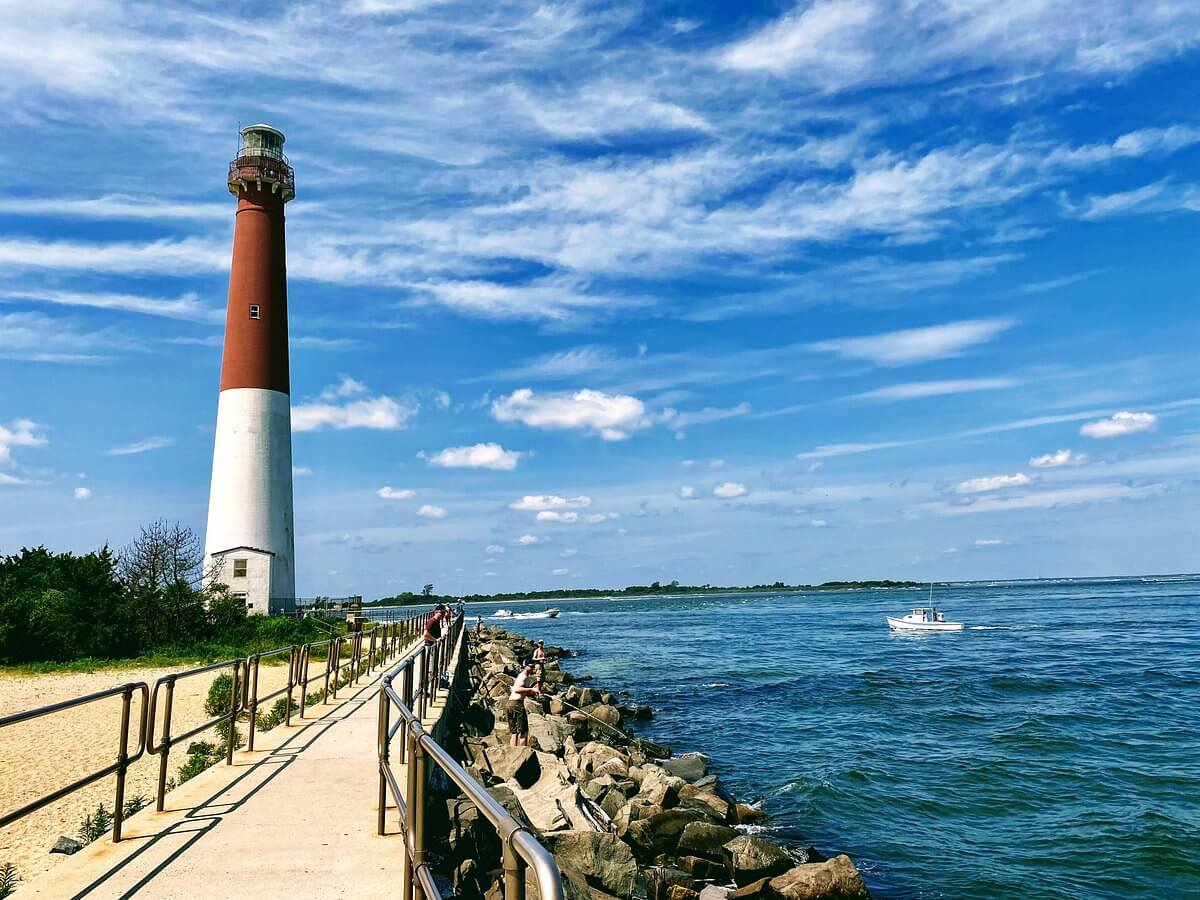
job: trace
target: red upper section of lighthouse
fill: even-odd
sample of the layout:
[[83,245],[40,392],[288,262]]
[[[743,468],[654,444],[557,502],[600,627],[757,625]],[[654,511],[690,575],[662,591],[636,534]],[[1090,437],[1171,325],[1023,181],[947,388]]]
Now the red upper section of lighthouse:
[[[282,162],[287,180],[250,164],[244,151],[231,167],[229,187],[239,197],[235,225],[221,383],[221,390],[236,388],[261,388],[290,393],[284,215],[284,203],[292,196],[291,168]],[[235,172],[242,177],[235,180]]]

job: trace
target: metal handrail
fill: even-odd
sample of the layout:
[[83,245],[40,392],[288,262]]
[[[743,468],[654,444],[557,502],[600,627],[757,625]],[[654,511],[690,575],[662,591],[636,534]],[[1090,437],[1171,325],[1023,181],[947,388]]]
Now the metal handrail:
[[[129,766],[141,758],[145,751],[148,689],[145,682],[132,682],[123,685],[26,711],[0,717],[0,729],[55,713],[119,695],[123,697],[119,731],[118,755],[115,762],[36,799],[15,810],[0,817],[1,828],[85,786],[115,773],[117,777],[113,816],[114,841],[120,841],[124,815],[124,798],[126,774]],[[141,709],[138,716],[138,738],[136,750],[130,755],[128,743],[132,698],[135,690],[141,693]]]
[[[563,900],[561,875],[553,856],[439,745],[421,724],[429,703],[436,695],[439,678],[448,672],[453,653],[458,650],[458,664],[462,666],[466,630],[460,614],[443,636],[431,644],[423,644],[407,654],[384,676],[379,694],[378,729],[377,733],[379,774],[377,833],[385,834],[388,794],[396,804],[406,851],[400,893],[402,900],[442,900],[425,855],[425,797],[430,759],[454,782],[490,823],[501,838],[504,900],[525,900],[525,866],[533,867],[541,900]],[[391,742],[402,729],[406,738],[400,745],[400,763],[407,761],[407,780],[403,791],[391,764]],[[394,726],[390,721],[392,706],[400,713]],[[399,694],[394,684],[397,675],[403,676]],[[413,671],[419,661],[421,674],[418,682]]]

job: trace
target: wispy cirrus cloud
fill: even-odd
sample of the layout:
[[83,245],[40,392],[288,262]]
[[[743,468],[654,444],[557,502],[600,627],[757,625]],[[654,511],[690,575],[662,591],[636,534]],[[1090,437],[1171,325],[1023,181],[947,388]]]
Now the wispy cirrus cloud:
[[1008,389],[1016,386],[1020,383],[1018,379],[1002,377],[998,378],[987,378],[959,379],[905,383],[892,385],[853,395],[852,399],[872,400],[903,400]]
[[1016,325],[1014,320],[1005,318],[966,320],[939,325],[901,330],[868,336],[834,339],[816,342],[808,345],[810,350],[833,353],[849,359],[864,360],[882,366],[901,366],[962,355],[969,348],[989,341]]
[[160,436],[156,436],[131,443],[111,448],[106,453],[111,456],[119,456],[134,455],[168,447],[175,443],[174,438]]

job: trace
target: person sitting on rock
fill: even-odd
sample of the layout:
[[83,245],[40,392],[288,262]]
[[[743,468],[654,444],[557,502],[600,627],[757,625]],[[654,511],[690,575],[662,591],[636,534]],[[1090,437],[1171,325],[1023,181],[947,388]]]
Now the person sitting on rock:
[[528,746],[529,736],[528,719],[524,704],[525,696],[537,696],[541,693],[536,686],[528,686],[534,665],[532,660],[526,660],[521,671],[514,680],[505,709],[508,725],[511,735],[510,745],[514,747]]

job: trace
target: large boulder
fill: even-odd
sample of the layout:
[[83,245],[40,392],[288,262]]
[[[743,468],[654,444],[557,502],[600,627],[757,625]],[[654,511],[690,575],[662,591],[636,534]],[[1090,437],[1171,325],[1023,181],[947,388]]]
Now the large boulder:
[[655,765],[647,765],[640,770],[642,776],[639,789],[639,796],[666,809],[678,805],[681,790],[687,784],[683,780],[670,774],[664,769]]
[[770,886],[768,878],[763,878],[732,890],[727,896],[727,900],[779,900],[773,892]]
[[623,778],[627,776],[629,771],[629,764],[628,757],[618,749],[602,743],[591,741],[579,748],[578,770],[592,777],[604,775]]
[[566,720],[557,716],[547,716],[540,713],[528,713],[530,739],[537,742],[538,749],[548,752],[558,754],[564,750],[566,739],[572,735],[574,729],[568,724]]
[[701,890],[699,894],[699,900],[725,900],[730,892],[728,888],[716,885],[708,885]]
[[611,816],[617,834],[624,837],[630,825],[634,822],[644,818],[648,818],[663,811],[661,807],[656,806],[641,798],[634,798],[622,806],[615,815]]
[[705,809],[713,814],[718,822],[730,821],[732,810],[730,803],[716,793],[690,784],[686,784],[679,790],[679,805],[688,808]]
[[693,888],[693,879],[689,874],[677,868],[669,866],[653,866],[644,871],[646,890],[648,900],[668,900],[669,893],[672,887]]
[[704,755],[696,753],[690,753],[662,761],[661,765],[671,774],[681,778],[688,782],[694,783],[701,780],[708,774],[707,759]]
[[685,851],[679,848],[676,860],[677,867],[691,874],[693,878],[699,881],[727,883],[729,879],[728,869],[724,862],[719,862],[696,856],[683,855]]
[[596,703],[581,708],[583,712],[589,716],[594,720],[598,720],[608,726],[613,727],[619,726],[621,719],[621,715],[618,707],[601,703]]
[[752,824],[760,822],[768,818],[768,814],[763,812],[760,808],[740,802],[735,804],[735,819],[738,824]]
[[848,856],[842,854],[823,862],[798,865],[771,880],[770,887],[785,900],[869,900],[870,895],[861,875]]
[[637,867],[630,847],[613,834],[573,830],[561,833],[554,838],[552,850],[560,866],[580,873],[592,884],[617,897],[628,897],[632,895],[637,872]]
[[761,879],[780,875],[789,870],[794,864],[790,856],[777,846],[761,838],[751,835],[741,835],[726,843],[724,847],[728,854],[728,859],[735,883],[740,887],[748,885]]
[[632,845],[637,858],[648,861],[661,854],[674,852],[684,828],[690,823],[698,819],[693,811],[670,809],[629,823],[628,828],[624,836],[626,841]]
[[727,858],[726,844],[738,837],[738,833],[733,829],[726,826],[707,822],[698,821],[689,823],[684,827],[677,844],[677,854],[696,856],[723,863]]
[[523,788],[531,787],[540,778],[541,768],[536,754],[532,748],[503,746],[486,748],[484,753],[488,770],[496,778],[502,781],[514,780]]

